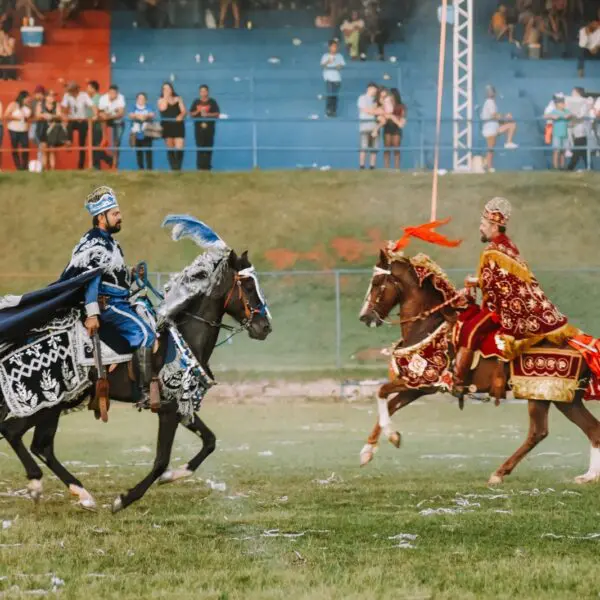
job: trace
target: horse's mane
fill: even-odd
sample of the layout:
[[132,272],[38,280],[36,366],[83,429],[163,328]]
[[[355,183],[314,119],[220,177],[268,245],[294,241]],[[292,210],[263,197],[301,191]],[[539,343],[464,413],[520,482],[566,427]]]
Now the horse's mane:
[[217,250],[213,249],[201,254],[189,265],[171,277],[164,288],[165,296],[157,312],[173,315],[191,299],[200,295],[209,296],[217,288],[221,281],[224,273],[228,266],[227,258],[230,251]]
[[428,256],[422,253],[420,253],[409,259],[409,261],[415,272],[420,286],[422,287],[425,281],[429,280],[433,287],[441,293],[445,301],[456,295],[456,288],[443,269],[434,261]]

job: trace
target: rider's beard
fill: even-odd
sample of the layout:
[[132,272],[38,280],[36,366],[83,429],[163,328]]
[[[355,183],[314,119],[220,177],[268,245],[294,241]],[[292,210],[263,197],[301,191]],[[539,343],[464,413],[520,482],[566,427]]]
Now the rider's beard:
[[121,223],[120,221],[112,225],[108,225],[107,230],[109,234],[111,234],[118,233],[121,229]]

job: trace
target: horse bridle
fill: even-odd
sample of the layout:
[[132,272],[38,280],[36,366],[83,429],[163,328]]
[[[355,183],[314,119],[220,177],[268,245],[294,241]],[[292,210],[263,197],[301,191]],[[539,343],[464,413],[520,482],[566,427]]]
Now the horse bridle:
[[[242,302],[244,310],[245,318],[237,328],[217,321],[210,321],[188,311],[181,311],[184,315],[198,321],[215,328],[223,329],[233,332],[225,341],[227,341],[234,335],[248,329],[254,316],[266,312],[268,316],[268,310],[264,301],[260,294],[256,280],[254,267],[250,267],[235,273],[232,286],[226,297],[223,309],[226,310],[234,297],[237,289],[238,299]],[[253,278],[257,286],[257,292],[261,301],[261,307],[252,308],[246,292],[243,287],[243,279]]]
[[[392,283],[397,291],[401,291],[401,286],[390,269],[384,269],[375,265],[370,287],[367,292],[368,304],[368,309],[372,311],[382,323],[390,325],[401,325],[424,320],[453,303],[462,296],[467,290],[463,289],[459,290],[455,295],[441,303],[414,316],[406,319],[390,320],[383,319],[376,309],[384,293],[388,283],[388,277],[392,277]],[[373,279],[378,275],[384,275],[383,281],[379,286],[378,292],[374,303],[370,299],[370,293],[373,287]]]
[[[388,277],[393,277],[391,282],[397,291],[401,291],[400,285],[393,275],[391,269],[384,269],[375,265],[373,270],[373,274],[369,288],[368,288],[366,297],[368,310],[372,311],[382,323],[391,324],[392,323],[383,318],[379,313],[376,308],[379,304],[388,285]],[[383,282],[378,287],[377,295],[373,303],[370,298],[373,287],[373,280],[380,275],[384,276]]]

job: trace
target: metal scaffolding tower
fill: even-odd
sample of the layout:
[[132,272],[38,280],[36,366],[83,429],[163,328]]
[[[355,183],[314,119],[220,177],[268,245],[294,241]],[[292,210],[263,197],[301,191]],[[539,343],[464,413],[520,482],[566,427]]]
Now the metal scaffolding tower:
[[473,118],[473,0],[453,0],[454,21],[453,42],[453,153],[453,166],[454,170],[470,171],[472,166]]

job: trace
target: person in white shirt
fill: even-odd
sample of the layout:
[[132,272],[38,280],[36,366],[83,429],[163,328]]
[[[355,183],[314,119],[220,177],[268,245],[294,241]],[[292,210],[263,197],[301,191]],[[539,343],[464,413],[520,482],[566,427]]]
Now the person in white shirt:
[[486,89],[487,98],[481,110],[480,117],[483,124],[482,133],[486,140],[488,149],[486,161],[488,172],[494,172],[493,163],[494,151],[498,135],[507,134],[507,140],[504,146],[507,149],[515,149],[519,146],[513,142],[513,138],[516,131],[516,125],[510,113],[503,115],[499,114],[496,102],[496,92],[494,86],[488,85]]
[[338,96],[342,79],[340,71],[346,65],[343,57],[338,51],[338,43],[336,39],[329,41],[329,51],[322,56],[320,64],[323,70],[323,77],[326,84],[327,99],[326,100],[326,116],[333,117],[337,116]]
[[584,89],[580,87],[575,87],[572,92],[566,103],[568,110],[572,113],[574,118],[571,121],[571,129],[573,144],[572,156],[567,167],[568,170],[575,170],[580,159],[583,160],[584,168],[587,168],[587,158],[588,132],[590,128],[589,114],[590,110],[590,104],[585,95]]
[[70,144],[74,144],[74,133],[78,132],[78,145],[79,149],[78,168],[83,169],[85,165],[87,150],[86,146],[89,127],[88,124],[88,118],[89,110],[93,110],[93,104],[91,99],[87,93],[80,91],[79,85],[74,82],[70,82],[66,88],[66,92],[61,103],[61,108],[62,116],[68,120],[68,131]]
[[347,47],[352,60],[358,60],[360,52],[360,46],[361,38],[365,25],[364,20],[360,18],[358,11],[352,11],[350,19],[345,19],[340,28],[340,30],[344,37],[344,41]]
[[28,133],[30,124],[29,121],[32,115],[30,105],[31,98],[28,92],[24,90],[17,95],[15,100],[8,105],[4,116],[10,137],[14,165],[17,170],[27,170],[29,163],[29,140]]
[[577,67],[579,77],[584,77],[584,73],[585,59],[596,57],[600,50],[600,22],[595,20],[580,29],[579,34],[579,43]]
[[360,144],[359,163],[360,169],[365,169],[367,149],[369,150],[370,158],[370,170],[375,169],[377,157],[377,149],[379,145],[379,136],[372,136],[377,127],[377,118],[383,114],[383,109],[378,106],[377,99],[379,90],[376,83],[372,82],[367,85],[366,93],[362,95],[358,98],[357,105],[359,116],[359,126]]
[[125,114],[125,98],[119,91],[118,86],[113,84],[109,88],[108,92],[100,97],[98,108],[100,117],[106,124],[110,131],[112,131],[112,146],[114,149],[114,165],[118,168],[119,151],[124,130],[124,123],[123,118]]

